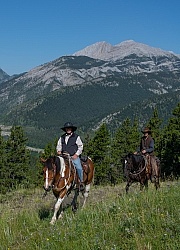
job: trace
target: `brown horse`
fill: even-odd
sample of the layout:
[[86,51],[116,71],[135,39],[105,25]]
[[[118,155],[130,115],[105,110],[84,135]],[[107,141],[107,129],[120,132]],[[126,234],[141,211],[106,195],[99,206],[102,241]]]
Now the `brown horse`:
[[[44,183],[45,195],[52,189],[54,195],[57,199],[54,209],[54,213],[50,223],[54,224],[57,219],[58,212],[60,212],[58,218],[62,217],[62,203],[66,195],[68,195],[73,189],[75,192],[74,197],[72,203],[72,210],[75,211],[77,210],[77,198],[79,194],[79,181],[77,173],[69,155],[65,153],[65,155],[51,157],[45,160],[41,158],[41,162],[43,162],[44,168],[43,167],[44,179]],[[90,184],[92,183],[94,175],[94,166],[92,160],[88,157],[81,161],[83,169],[83,174],[85,187],[84,191],[81,192],[84,198],[84,201],[82,207],[84,207],[89,194],[90,188]]]
[[158,159],[154,157],[150,158],[152,156],[146,155],[148,156],[140,155],[135,155],[131,153],[129,153],[124,159],[124,173],[127,180],[126,189],[126,193],[127,193],[131,184],[135,182],[139,182],[140,184],[140,190],[144,189],[142,188],[144,187],[148,188],[148,180],[149,180],[154,183],[156,189],[158,189],[160,186],[159,180],[160,176],[160,163]]

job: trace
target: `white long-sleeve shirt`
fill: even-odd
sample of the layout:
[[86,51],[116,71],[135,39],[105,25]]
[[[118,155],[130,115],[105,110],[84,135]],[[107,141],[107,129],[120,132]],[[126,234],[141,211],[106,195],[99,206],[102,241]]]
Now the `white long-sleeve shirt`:
[[[76,145],[77,143],[78,148],[77,152],[75,154],[79,156],[82,152],[83,150],[83,144],[79,135],[76,140]],[[57,152],[60,151],[62,151],[62,144],[61,137],[60,137],[57,143],[57,147],[56,148]],[[66,134],[65,139],[65,141],[66,145],[69,139],[69,137],[73,134]]]

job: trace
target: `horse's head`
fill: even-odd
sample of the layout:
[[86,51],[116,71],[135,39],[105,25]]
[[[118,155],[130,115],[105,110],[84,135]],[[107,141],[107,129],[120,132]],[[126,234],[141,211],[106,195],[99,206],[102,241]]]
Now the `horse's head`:
[[44,183],[43,187],[45,190],[46,191],[50,191],[52,187],[54,179],[56,173],[56,169],[55,160],[52,156],[51,158],[45,159],[47,160],[41,159],[41,161],[43,164],[44,165],[43,170]]
[[133,172],[138,170],[145,166],[145,160],[143,156],[141,155],[136,155],[132,153],[127,154],[124,158],[124,172],[126,177],[130,172]]
[[127,177],[129,173],[133,168],[133,163],[132,154],[131,153],[127,154],[123,159],[123,161],[124,165],[123,163],[124,167],[124,175]]

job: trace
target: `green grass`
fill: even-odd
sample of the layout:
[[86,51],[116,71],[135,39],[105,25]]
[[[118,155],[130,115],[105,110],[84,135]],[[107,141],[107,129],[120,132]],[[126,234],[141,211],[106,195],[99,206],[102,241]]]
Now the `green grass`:
[[42,199],[43,190],[20,190],[9,194],[5,197],[1,197],[0,210],[0,249],[5,250],[37,250],[53,250],[79,250],[83,249],[88,250],[120,250],[137,250],[175,250],[180,249],[180,200],[179,196],[180,186],[180,182],[163,182],[157,192],[151,184],[148,191],[140,192],[138,187],[135,185],[130,189],[130,193],[126,195],[124,189],[125,184],[114,187],[102,187],[98,188],[92,187],[89,199],[84,209],[79,209],[75,216],[71,211],[70,207],[65,210],[64,217],[53,226],[49,224],[53,211],[53,207],[55,200],[51,193],[46,198]]

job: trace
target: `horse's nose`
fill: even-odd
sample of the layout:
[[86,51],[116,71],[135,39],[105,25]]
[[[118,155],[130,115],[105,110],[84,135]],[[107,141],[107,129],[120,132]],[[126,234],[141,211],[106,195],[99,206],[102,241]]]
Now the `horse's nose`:
[[48,192],[49,191],[51,190],[51,186],[48,186],[47,188],[44,186],[43,185],[44,190]]

